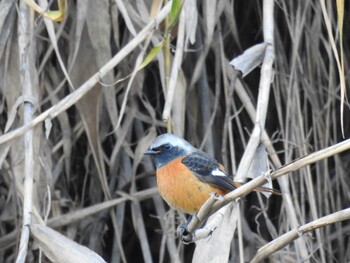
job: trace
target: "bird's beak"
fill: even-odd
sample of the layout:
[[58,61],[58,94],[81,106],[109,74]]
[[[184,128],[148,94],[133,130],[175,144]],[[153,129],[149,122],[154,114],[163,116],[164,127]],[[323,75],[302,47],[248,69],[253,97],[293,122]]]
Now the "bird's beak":
[[155,151],[155,150],[150,149],[146,151],[145,150],[144,155],[155,155],[159,153],[159,151]]

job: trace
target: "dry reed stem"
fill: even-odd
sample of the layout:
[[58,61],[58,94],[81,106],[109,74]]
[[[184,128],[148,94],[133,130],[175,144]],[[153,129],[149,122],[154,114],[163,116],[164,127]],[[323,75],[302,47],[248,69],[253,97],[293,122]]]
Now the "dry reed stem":
[[[34,21],[33,13],[27,5],[21,0],[19,10],[19,34],[18,39],[21,74],[23,98],[24,100],[23,112],[24,120],[24,125],[30,123],[33,117],[37,103],[35,99],[35,89],[38,87],[34,87],[33,72],[30,68],[34,63],[30,60],[33,58],[32,53],[34,44],[33,33],[33,19]],[[33,200],[34,161],[33,151],[34,153],[33,130],[27,130],[24,135],[24,146],[25,154],[24,175],[23,210],[23,217],[22,228],[19,247],[19,252],[16,261],[17,263],[26,262],[30,232],[28,227],[32,222]]]
[[[255,117],[255,125],[252,134],[244,152],[243,156],[238,167],[237,173],[235,177],[235,181],[244,182],[252,162],[261,139],[261,134],[264,129],[267,112],[271,83],[273,78],[274,48],[274,0],[263,0],[263,24],[264,40],[267,45],[261,71],[257,109],[257,113]],[[240,241],[240,261],[243,262],[243,245]],[[222,254],[222,261],[228,260],[229,254]],[[242,240],[242,234],[241,229],[238,229],[240,240]],[[230,242],[222,246],[230,246]],[[194,230],[190,228],[189,231],[190,233]],[[204,217],[207,218],[208,214]],[[213,242],[218,242],[214,240]]]
[[333,213],[323,217],[317,219],[311,222],[304,225],[298,227],[284,234],[260,248],[257,253],[251,261],[251,263],[255,263],[260,262],[269,256],[273,253],[283,248],[292,242],[296,239],[303,237],[306,233],[314,231],[316,229],[324,227],[339,222],[350,219],[350,209],[344,209],[344,210]]

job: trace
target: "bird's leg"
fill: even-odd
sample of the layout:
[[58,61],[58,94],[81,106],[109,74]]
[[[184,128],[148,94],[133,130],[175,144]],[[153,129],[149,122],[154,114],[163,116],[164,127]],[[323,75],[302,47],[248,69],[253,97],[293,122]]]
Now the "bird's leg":
[[[197,238],[195,233],[195,235],[188,231],[188,227],[190,223],[201,224],[203,224],[204,216],[203,218],[203,213],[205,215],[209,213],[212,206],[212,205],[216,200],[221,201],[223,200],[223,196],[219,195],[214,192],[210,193],[211,198],[206,201],[203,205],[199,212],[200,214],[191,215],[188,219],[186,223],[182,225],[180,225],[177,231],[177,234],[180,239],[183,243],[188,244],[193,242],[198,239]],[[202,218],[202,220],[199,219]]]
[[187,228],[189,223],[190,223],[194,215],[191,215],[188,219],[186,223],[179,226],[177,230],[177,234],[180,239],[184,244],[188,244],[194,242],[193,239],[193,235],[189,232]]

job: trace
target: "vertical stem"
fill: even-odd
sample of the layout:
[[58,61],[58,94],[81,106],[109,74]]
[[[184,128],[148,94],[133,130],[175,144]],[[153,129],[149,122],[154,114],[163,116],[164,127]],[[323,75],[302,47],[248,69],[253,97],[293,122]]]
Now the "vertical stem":
[[[33,97],[32,90],[32,81],[30,71],[30,65],[35,63],[29,63],[31,58],[31,54],[33,30],[33,13],[30,13],[29,7],[21,0],[19,9],[18,28],[19,61],[22,84],[22,91],[24,104],[23,107],[23,112],[24,126],[32,121],[32,117],[34,113],[34,107],[31,101]],[[24,134],[24,147],[25,151],[24,168],[24,185],[23,208],[23,222],[19,248],[19,253],[16,262],[18,263],[25,262],[27,252],[30,233],[29,225],[30,225],[32,221],[33,199],[33,173],[34,169],[33,140],[33,130],[31,129]]]
[[251,164],[254,158],[257,148],[260,143],[263,129],[264,130],[267,113],[271,84],[273,77],[274,49],[274,1],[272,0],[263,0],[263,30],[264,40],[268,45],[266,49],[262,66],[259,87],[259,91],[255,121],[255,125],[239,166],[235,180],[239,182],[244,182],[248,173]]
[[[171,32],[168,32],[169,28],[169,16],[167,16],[164,21],[164,27],[166,31],[165,33],[166,38],[166,44],[165,44],[163,49],[164,55],[164,72],[165,80],[164,78],[165,90],[166,94],[168,93],[169,81],[170,74],[171,68],[171,61],[170,46],[171,36]],[[172,132],[172,124],[170,116],[166,121],[167,127],[167,132],[170,133]],[[164,2],[165,6],[168,2],[168,0],[165,0]]]
[[239,259],[240,263],[244,263],[245,262],[244,257],[244,246],[243,239],[242,222],[242,207],[240,204],[240,202],[238,202],[237,205],[237,210],[239,214],[237,218],[237,229],[238,235]]

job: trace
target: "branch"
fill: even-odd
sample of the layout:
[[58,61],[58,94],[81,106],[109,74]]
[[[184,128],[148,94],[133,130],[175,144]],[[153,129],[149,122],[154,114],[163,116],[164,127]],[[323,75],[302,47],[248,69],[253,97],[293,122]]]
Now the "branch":
[[331,214],[315,220],[311,222],[299,227],[292,230],[286,233],[265,245],[259,249],[257,253],[252,260],[251,263],[255,263],[260,262],[267,257],[273,253],[281,249],[300,237],[305,234],[314,230],[318,228],[324,227],[328,225],[350,219],[350,208],[349,208]]

